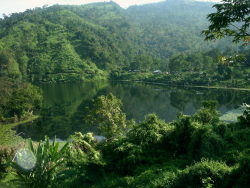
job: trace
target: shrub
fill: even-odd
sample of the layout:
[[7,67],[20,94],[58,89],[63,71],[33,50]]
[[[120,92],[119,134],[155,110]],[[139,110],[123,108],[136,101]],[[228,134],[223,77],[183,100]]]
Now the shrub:
[[[59,143],[54,140],[53,142],[50,142],[48,137],[45,137],[45,140],[40,142],[36,148],[30,139],[28,142],[28,148],[23,150],[19,153],[16,154],[15,162],[13,163],[13,167],[14,167],[18,176],[17,182],[22,186],[33,187],[48,187],[52,186],[55,182],[59,169],[63,163],[65,163],[64,156],[68,148],[68,143],[64,144],[61,148]],[[26,158],[28,158],[28,162]]]
[[176,178],[172,187],[175,188],[183,188],[183,184],[187,188],[203,188],[201,187],[207,188],[212,187],[217,188],[215,187],[220,188],[223,186],[225,178],[227,178],[230,173],[232,169],[226,165],[227,164],[221,162],[203,159],[199,162],[195,163],[194,165],[190,166],[183,170],[179,172]]
[[193,158],[191,159],[199,159],[203,157],[208,158],[218,158],[225,150],[226,144],[224,140],[219,135],[214,132],[211,126],[207,126],[205,127],[201,127],[195,130],[191,137],[191,140],[189,145],[188,148],[189,155]]
[[9,164],[13,158],[15,154],[15,148],[0,148],[0,179],[4,178],[8,172],[9,166]]
[[173,132],[170,136],[169,141],[170,139],[170,144],[174,153],[175,154],[179,155],[182,154],[186,154],[188,151],[188,146],[191,141],[191,137],[193,133],[193,132],[196,128],[196,125],[191,121],[191,117],[182,115],[177,118],[179,119],[172,124],[176,127],[175,128]]
[[231,175],[227,178],[227,182],[226,182],[224,187],[244,188],[248,188],[250,184],[250,151],[249,149],[242,152],[241,157],[239,160],[239,166],[232,171]]
[[150,114],[146,116],[144,121],[141,123],[134,126],[128,133],[128,139],[135,144],[142,145],[142,146],[145,145],[161,143],[166,133],[170,130],[171,130],[171,127],[167,125],[164,121],[158,119],[157,115],[155,114]]
[[139,174],[140,175],[134,177],[134,181],[132,182],[131,183],[131,188],[135,187],[142,188],[170,188],[173,184],[174,181],[176,177],[176,170],[168,167],[161,168],[160,166],[154,166],[150,168],[149,168],[143,172]]
[[69,149],[67,153],[67,162],[65,166],[66,168],[60,174],[58,180],[59,182],[58,185],[59,188],[63,183],[65,187],[69,187],[69,185],[79,185],[87,187],[94,183],[99,178],[103,175],[102,174],[104,163],[102,157],[100,153],[96,148],[97,142],[94,138],[92,133],[82,134],[78,132],[71,136],[70,139],[71,141],[69,145]]
[[142,146],[134,144],[128,141],[127,138],[120,138],[114,140],[110,142],[105,143],[102,149],[104,158],[107,162],[107,169],[123,175],[126,175],[131,173],[136,167],[137,166],[141,164],[140,162],[143,154]]
[[203,107],[194,114],[193,117],[194,120],[199,122],[203,124],[210,124],[214,125],[218,123],[219,121],[219,114],[216,109],[216,102],[214,101],[204,101],[203,103]]
[[250,127],[250,108],[248,105],[244,111],[243,115],[239,117],[238,118],[240,124],[244,126]]

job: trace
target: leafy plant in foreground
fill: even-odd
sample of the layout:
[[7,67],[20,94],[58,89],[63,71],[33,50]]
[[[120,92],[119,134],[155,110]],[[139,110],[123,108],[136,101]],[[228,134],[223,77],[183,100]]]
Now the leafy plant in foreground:
[[66,169],[61,172],[60,175],[59,181],[63,182],[59,184],[59,188],[62,183],[63,183],[65,187],[74,186],[88,186],[96,181],[102,175],[102,171],[104,164],[102,159],[101,154],[96,148],[97,142],[93,136],[93,133],[82,134],[78,132],[70,137],[71,141],[69,145],[69,149],[67,153],[67,158]]
[[35,158],[36,162],[34,168],[30,169],[26,169],[21,166],[18,164],[18,160],[16,158],[16,162],[14,162],[13,166],[15,169],[18,176],[18,180],[17,180],[21,185],[29,187],[48,187],[52,186],[56,178],[56,175],[60,166],[61,165],[65,162],[64,157],[65,154],[68,148],[68,143],[65,144],[61,147],[59,143],[55,139],[51,143],[48,137],[45,137],[45,140],[40,142],[37,147],[33,144],[31,140],[28,141],[28,149],[25,150],[28,151],[32,152]]

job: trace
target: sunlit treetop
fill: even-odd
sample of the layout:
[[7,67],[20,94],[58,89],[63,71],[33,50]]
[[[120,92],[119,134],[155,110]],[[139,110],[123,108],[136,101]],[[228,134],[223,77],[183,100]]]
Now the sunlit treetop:
[[208,15],[208,19],[210,22],[208,29],[203,31],[202,33],[206,36],[205,40],[212,40],[225,37],[225,36],[229,36],[233,37],[233,42],[238,42],[243,41],[245,45],[250,44],[250,32],[249,28],[250,24],[250,0],[222,0],[221,3],[217,4],[213,6],[216,10],[216,12]]

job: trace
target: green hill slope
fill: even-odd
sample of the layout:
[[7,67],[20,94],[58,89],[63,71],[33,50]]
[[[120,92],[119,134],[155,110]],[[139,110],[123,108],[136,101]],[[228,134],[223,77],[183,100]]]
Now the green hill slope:
[[9,16],[0,21],[0,74],[8,77],[22,79],[35,82],[57,81],[83,80],[104,77],[111,71],[135,69],[146,70],[151,70],[159,68],[166,69],[170,57],[179,52],[188,52],[200,50],[208,50],[218,45],[202,41],[204,37],[200,35],[200,31],[206,27],[206,16],[211,10],[212,3],[202,3],[181,0],[177,1],[169,0],[165,2],[140,6],[135,6],[128,9],[123,9],[113,2],[107,3],[97,3],[79,6],[64,6],[56,5],[49,7],[38,8]]

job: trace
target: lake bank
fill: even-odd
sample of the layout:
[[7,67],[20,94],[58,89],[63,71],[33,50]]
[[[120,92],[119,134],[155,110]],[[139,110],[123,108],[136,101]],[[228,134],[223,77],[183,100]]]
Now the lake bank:
[[0,146],[3,147],[9,147],[14,146],[20,143],[26,141],[20,135],[21,133],[16,134],[16,131],[12,129],[15,128],[17,126],[31,122],[37,119],[40,116],[32,116],[26,120],[20,121],[15,123],[5,124],[0,125]]
[[182,85],[170,84],[158,82],[154,82],[138,80],[114,80],[112,81],[125,82],[129,82],[144,83],[148,84],[161,85],[173,87],[177,87],[192,88],[199,88],[216,89],[224,89],[231,90],[246,91],[250,91],[250,88],[240,88],[220,86],[206,86],[190,85]]

